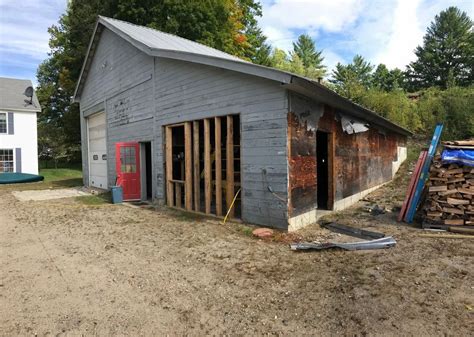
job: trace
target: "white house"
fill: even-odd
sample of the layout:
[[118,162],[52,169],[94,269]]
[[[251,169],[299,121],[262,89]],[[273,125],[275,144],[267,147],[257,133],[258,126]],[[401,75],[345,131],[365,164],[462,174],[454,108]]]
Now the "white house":
[[37,114],[41,109],[30,80],[8,78],[0,77],[0,174],[4,172],[14,172],[34,174],[38,174],[37,128]]

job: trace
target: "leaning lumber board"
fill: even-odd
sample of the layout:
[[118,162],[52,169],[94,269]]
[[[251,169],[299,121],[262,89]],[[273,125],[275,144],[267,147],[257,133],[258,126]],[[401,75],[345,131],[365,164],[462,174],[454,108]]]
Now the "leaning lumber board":
[[420,154],[416,164],[415,169],[412,174],[407,190],[407,192],[399,214],[397,220],[399,222],[403,220],[406,214],[409,205],[413,195],[417,180],[418,180],[420,173],[427,155],[427,151],[423,150],[425,151],[420,152]]

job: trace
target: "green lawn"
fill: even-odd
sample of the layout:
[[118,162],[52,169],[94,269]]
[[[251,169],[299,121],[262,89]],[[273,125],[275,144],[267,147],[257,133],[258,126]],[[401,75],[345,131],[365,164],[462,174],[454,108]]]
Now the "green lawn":
[[0,190],[33,190],[44,189],[63,188],[81,186],[83,185],[82,176],[82,171],[77,165],[69,168],[62,168],[54,169],[50,168],[46,169],[40,169],[39,174],[46,178],[41,182],[18,184],[0,185]]
[[41,175],[45,178],[44,182],[51,182],[60,180],[81,179],[82,181],[82,173],[81,169],[77,168],[65,168],[51,169],[47,168],[49,169],[41,169],[39,173]]
[[83,184],[82,179],[82,169],[75,167],[70,168],[46,169],[41,169],[39,174],[45,177],[43,183],[46,188],[52,188],[69,187],[80,186]]

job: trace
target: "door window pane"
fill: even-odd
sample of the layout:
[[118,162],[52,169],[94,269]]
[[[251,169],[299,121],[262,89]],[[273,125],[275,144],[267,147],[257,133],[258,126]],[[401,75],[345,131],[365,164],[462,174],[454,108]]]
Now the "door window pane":
[[135,147],[131,146],[122,146],[120,149],[120,153],[121,169],[122,173],[135,173],[136,171],[136,152]]

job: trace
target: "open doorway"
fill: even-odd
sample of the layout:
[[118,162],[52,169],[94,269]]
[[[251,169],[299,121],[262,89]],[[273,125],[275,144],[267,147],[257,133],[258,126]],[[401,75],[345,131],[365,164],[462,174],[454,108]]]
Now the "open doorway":
[[151,142],[140,142],[140,150],[141,182],[141,198],[143,201],[152,199],[152,159]]
[[316,136],[316,155],[317,163],[316,167],[317,171],[317,203],[318,209],[329,209],[329,197],[330,193],[329,184],[330,179],[329,174],[329,133],[321,131],[317,131]]

